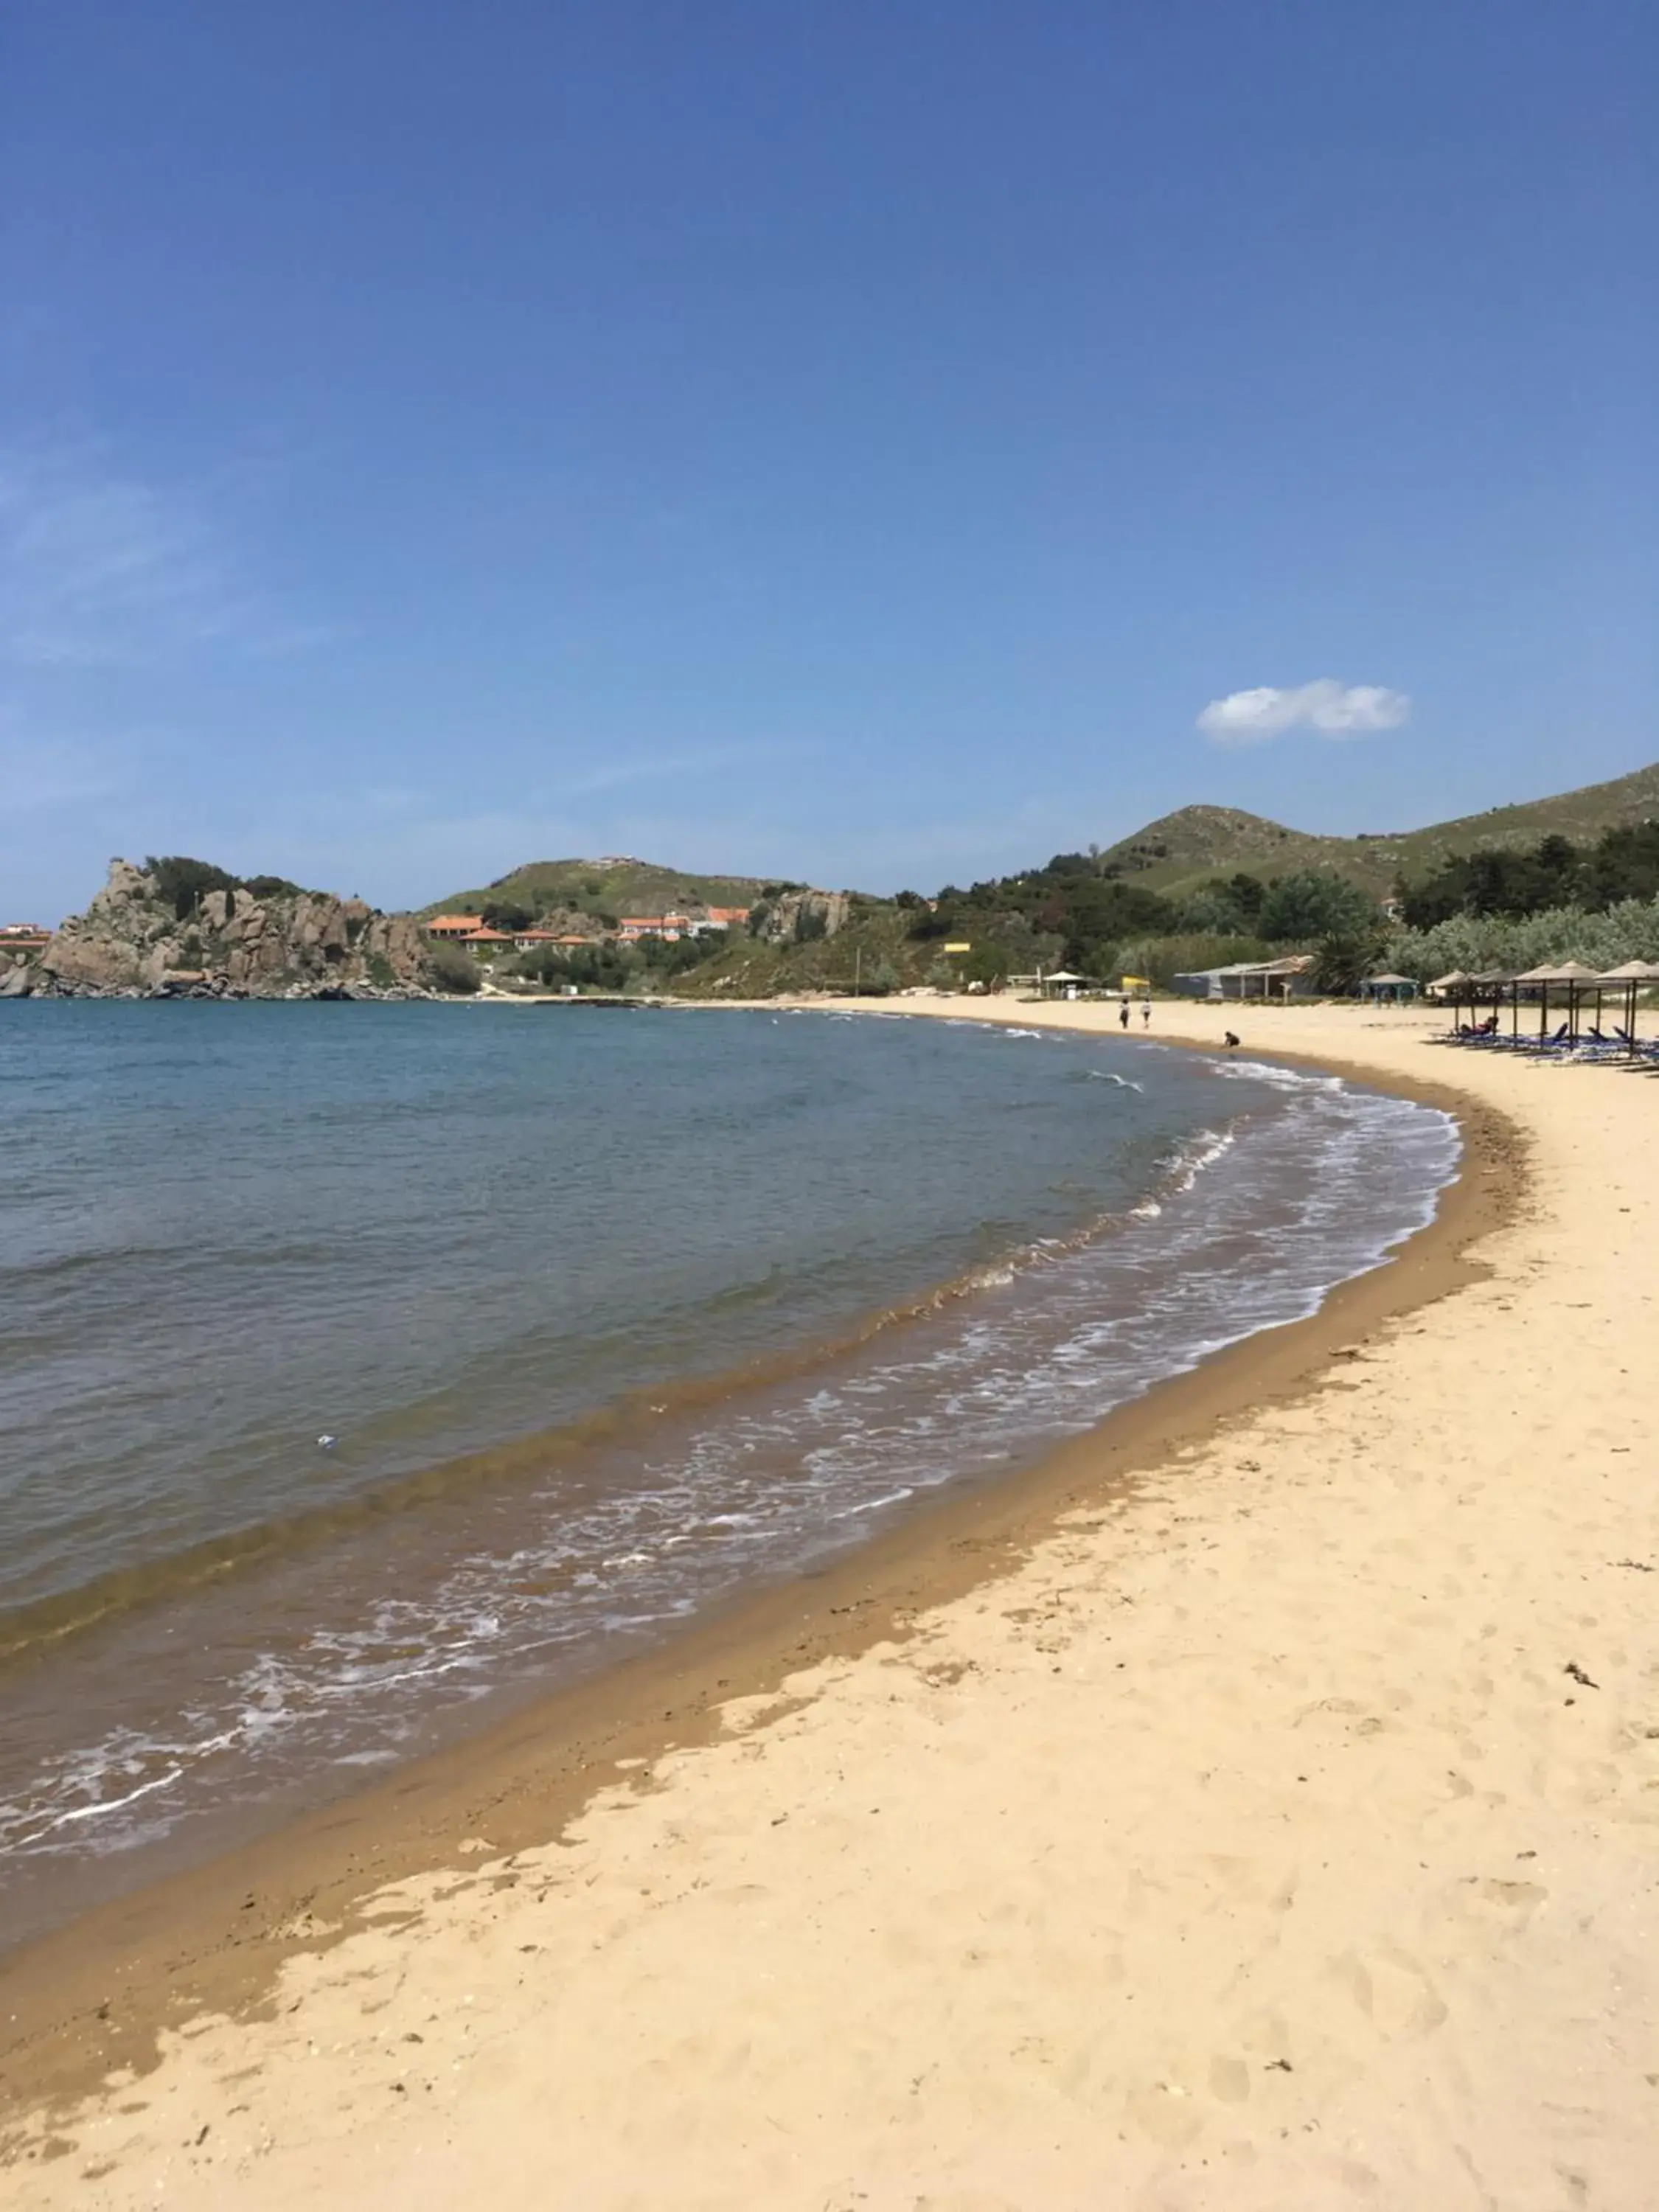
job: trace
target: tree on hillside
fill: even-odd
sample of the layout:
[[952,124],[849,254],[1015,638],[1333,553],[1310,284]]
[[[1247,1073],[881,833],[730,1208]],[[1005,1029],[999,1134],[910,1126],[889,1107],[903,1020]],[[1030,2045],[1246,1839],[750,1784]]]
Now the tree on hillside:
[[1428,930],[1457,917],[1520,919],[1546,912],[1573,908],[1601,912],[1626,899],[1647,900],[1659,894],[1659,822],[1650,821],[1608,830],[1589,848],[1577,847],[1563,835],[1548,836],[1529,848],[1485,848],[1449,857],[1426,878],[1402,888],[1404,919],[1412,929]]
[[1257,927],[1268,887],[1259,879],[1242,871],[1225,881],[1215,880],[1201,884],[1176,903],[1177,926],[1183,933],[1253,933]]
[[1376,909],[1366,893],[1345,879],[1304,870],[1278,878],[1267,887],[1256,924],[1261,935],[1273,941],[1300,941],[1352,934],[1375,921]]

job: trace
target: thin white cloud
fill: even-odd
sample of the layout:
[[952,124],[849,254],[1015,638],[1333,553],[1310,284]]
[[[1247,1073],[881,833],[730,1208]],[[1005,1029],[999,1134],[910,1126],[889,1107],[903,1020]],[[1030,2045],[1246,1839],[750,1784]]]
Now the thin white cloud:
[[1211,702],[1198,716],[1196,726],[1217,743],[1237,747],[1263,743],[1291,730],[1305,726],[1328,738],[1344,738],[1397,727],[1408,719],[1412,702],[1407,694],[1376,684],[1346,685],[1332,678],[1321,678],[1292,688],[1262,686],[1240,690]]
[[207,647],[257,654],[286,652],[316,642],[322,633],[292,623],[246,580],[198,492],[155,485],[111,470],[89,448],[40,445],[0,452],[0,658],[22,666],[83,666],[139,664]]

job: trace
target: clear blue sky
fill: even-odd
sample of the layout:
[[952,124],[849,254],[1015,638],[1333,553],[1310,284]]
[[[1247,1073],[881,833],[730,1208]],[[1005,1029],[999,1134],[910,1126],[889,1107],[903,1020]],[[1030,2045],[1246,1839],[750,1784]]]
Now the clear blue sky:
[[50,919],[85,901],[111,854],[176,849],[408,904],[538,858],[599,850],[885,889],[966,879],[1123,833],[1189,799],[1245,805],[1316,830],[1392,828],[1613,775],[1659,754],[1659,9],[1650,0],[14,0],[0,46],[0,916]]

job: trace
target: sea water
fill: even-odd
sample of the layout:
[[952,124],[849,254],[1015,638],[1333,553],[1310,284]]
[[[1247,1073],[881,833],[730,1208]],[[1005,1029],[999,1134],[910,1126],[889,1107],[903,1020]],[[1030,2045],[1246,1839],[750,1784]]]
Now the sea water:
[[1457,1159],[1455,1127],[1437,1112],[1322,1076],[1107,1039],[1000,1026],[814,1013],[491,1006],[22,1003],[0,1011],[0,1927],[15,1938],[161,1865],[241,1834],[437,1742],[518,1696],[588,1674],[720,1599],[857,1542],[932,1492],[996,1477],[1224,1345],[1303,1315],[1425,1222]]

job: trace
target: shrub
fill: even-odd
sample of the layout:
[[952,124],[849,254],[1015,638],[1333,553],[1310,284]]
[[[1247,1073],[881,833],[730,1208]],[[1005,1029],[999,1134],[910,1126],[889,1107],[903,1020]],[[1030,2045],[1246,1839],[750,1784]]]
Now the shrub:
[[511,934],[532,928],[535,918],[531,909],[521,903],[512,901],[493,901],[484,903],[481,909],[481,917],[486,927]]
[[471,956],[453,945],[436,943],[428,947],[428,962],[433,981],[440,991],[464,996],[476,994],[482,986],[477,963]]
[[159,896],[172,907],[176,920],[185,920],[195,911],[201,899],[214,890],[233,891],[240,887],[238,878],[216,866],[182,855],[151,856],[145,860],[145,872],[156,879]]

